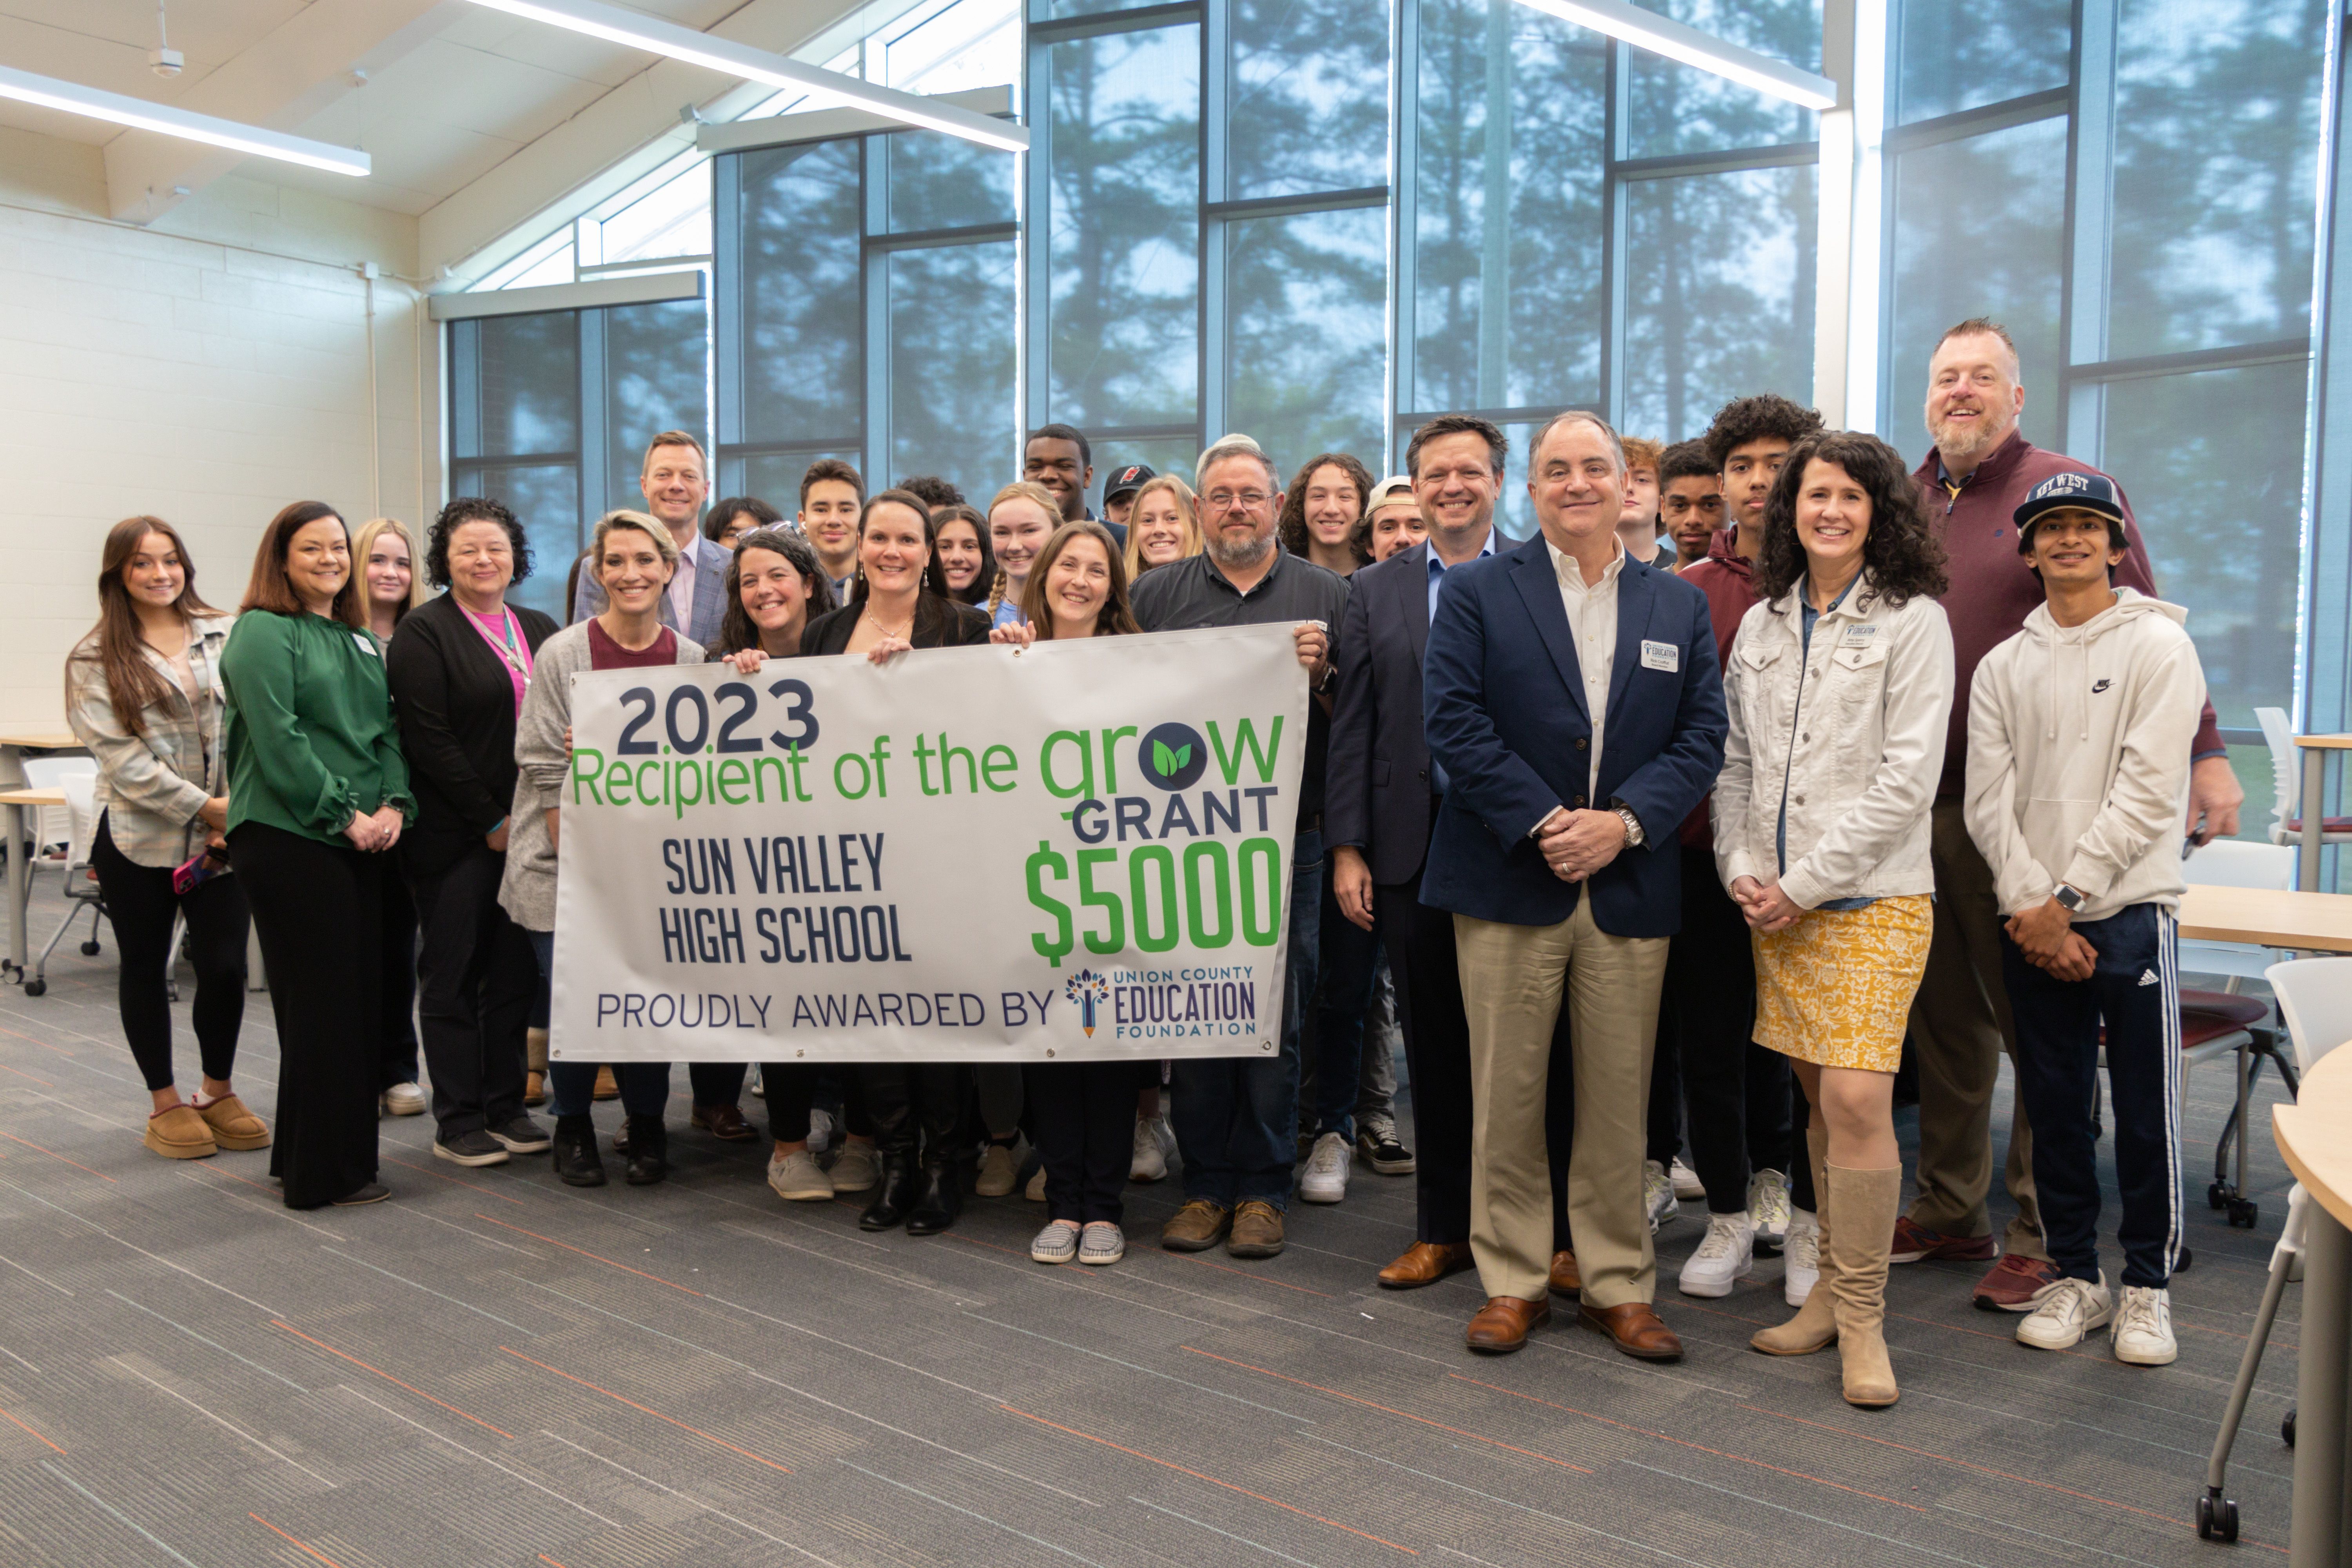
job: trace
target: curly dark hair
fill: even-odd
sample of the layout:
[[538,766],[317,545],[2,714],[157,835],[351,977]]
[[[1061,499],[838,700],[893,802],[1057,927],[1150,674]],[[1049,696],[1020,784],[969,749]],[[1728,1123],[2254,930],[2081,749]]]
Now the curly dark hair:
[[444,505],[428,530],[425,556],[428,582],[436,588],[447,589],[451,584],[448,553],[451,536],[457,526],[473,520],[497,522],[508,535],[514,560],[512,583],[521,583],[531,572],[531,555],[523,526],[509,508],[498,500],[478,497],[459,497]]
[[1870,514],[1863,553],[1867,592],[1898,607],[1915,596],[1939,597],[1948,590],[1947,553],[1933,530],[1901,454],[1874,436],[1856,431],[1821,431],[1801,439],[1790,449],[1767,500],[1761,551],[1753,571],[1753,584],[1760,598],[1773,602],[1790,592],[1806,574],[1808,563],[1795,526],[1796,502],[1809,465],[1816,460],[1841,468],[1869,496]]
[[730,558],[725,579],[726,603],[718,637],[707,654],[715,660],[735,652],[761,646],[759,632],[740,602],[744,554],[756,549],[782,554],[801,576],[807,597],[803,625],[839,607],[836,595],[812,547],[798,531],[782,526],[758,528],[743,535]]
[[964,494],[950,481],[937,475],[917,475],[901,479],[894,488],[917,495],[932,510],[961,504],[965,501]]
[[[1357,489],[1359,511],[1356,521],[1360,523],[1374,480],[1368,468],[1357,458],[1345,453],[1325,452],[1311,458],[1298,469],[1285,496],[1277,524],[1277,536],[1281,548],[1293,555],[1307,556],[1310,542],[1306,521],[1306,489],[1318,469],[1326,466],[1339,468]],[[1370,554],[1358,548],[1359,564],[1370,563]],[[1349,542],[1354,543],[1352,524]]]
[[726,530],[740,514],[749,514],[753,520],[752,530],[769,529],[782,525],[785,520],[778,510],[761,498],[747,496],[722,498],[707,510],[701,526],[703,536],[713,542],[719,542]]
[[1820,414],[1773,393],[1736,398],[1720,408],[1702,440],[1709,461],[1719,473],[1731,452],[1738,447],[1760,438],[1779,437],[1795,443],[1825,428]]

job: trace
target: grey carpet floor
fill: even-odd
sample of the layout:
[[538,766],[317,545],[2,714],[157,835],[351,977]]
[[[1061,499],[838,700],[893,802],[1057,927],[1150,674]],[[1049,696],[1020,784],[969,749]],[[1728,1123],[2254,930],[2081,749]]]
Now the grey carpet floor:
[[[782,1205],[763,1184],[764,1144],[721,1145],[686,1128],[683,1071],[670,1115],[677,1177],[656,1189],[566,1190],[539,1156],[478,1172],[434,1161],[425,1118],[381,1124],[384,1205],[297,1215],[278,1204],[263,1152],[165,1163],[139,1145],[145,1101],[118,1026],[110,937],[96,959],[63,948],[42,998],[0,990],[0,1563],[231,1565],[1081,1564],[1670,1564],[1806,1568],[1834,1564],[2174,1564],[2218,1559],[2189,1523],[2206,1453],[2248,1330],[2289,1184],[2259,1111],[2252,1176],[2261,1225],[2233,1231],[2202,1201],[2212,1142],[2231,1101],[2225,1070],[2195,1075],[2189,1113],[2192,1268],[2174,1283],[2180,1362],[2158,1372],[2120,1366],[2101,1336],[2056,1355],[2013,1343],[2014,1318],[1970,1310],[1971,1265],[1895,1269],[1889,1336],[1905,1394],[1892,1411],[1860,1413],[1838,1399],[1835,1355],[1773,1361],[1744,1348],[1754,1327],[1783,1317],[1777,1260],[1719,1301],[1683,1299],[1670,1281],[1704,1227],[1686,1216],[1660,1232],[1660,1308],[1689,1348],[1677,1366],[1635,1365],[1561,1318],[1517,1357],[1474,1359],[1460,1334],[1479,1297],[1470,1276],[1409,1295],[1378,1291],[1371,1274],[1412,1239],[1412,1182],[1360,1173],[1343,1205],[1294,1206],[1289,1251],[1267,1264],[1165,1254],[1148,1243],[1178,1198],[1171,1183],[1129,1188],[1129,1258],[1108,1270],[1034,1266],[1025,1248],[1042,1212],[1017,1197],[973,1202],[953,1232],[929,1240],[859,1233],[853,1204]],[[2287,1540],[2291,1459],[2276,1428],[2292,1400],[2300,1288],[2290,1289],[2237,1453],[2247,1553],[2264,1561]],[[277,1052],[266,996],[249,1001],[238,1082],[267,1117]],[[48,882],[33,923],[46,936],[58,909]],[[181,1007],[183,1074],[195,1073]]]

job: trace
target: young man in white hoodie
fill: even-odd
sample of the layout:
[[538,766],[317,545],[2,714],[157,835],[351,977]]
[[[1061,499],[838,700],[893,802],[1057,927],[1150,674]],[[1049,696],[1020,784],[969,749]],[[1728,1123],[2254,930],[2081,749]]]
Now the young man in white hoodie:
[[[2041,579],[2046,602],[1977,667],[1972,688],[1964,814],[1971,837],[1993,871],[2004,926],[2003,974],[2017,1028],[2018,1089],[2034,1131],[2033,1167],[2044,1240],[2060,1277],[2040,1292],[2015,1336],[2027,1346],[2062,1350],[2107,1324],[2118,1361],[2163,1365],[2177,1358],[2167,1286],[2180,1248],[2179,1021],[2176,931],[2191,747],[2206,689],[2182,608],[2111,585],[2110,572],[2126,554],[2122,509],[2112,481],[2098,474],[2062,473],[2037,485],[2014,512],[2021,555]],[[2123,1213],[2119,1236],[2126,1258],[2119,1300],[2100,1269],[2095,1237],[2101,1204],[2093,1118],[2104,1024]]]

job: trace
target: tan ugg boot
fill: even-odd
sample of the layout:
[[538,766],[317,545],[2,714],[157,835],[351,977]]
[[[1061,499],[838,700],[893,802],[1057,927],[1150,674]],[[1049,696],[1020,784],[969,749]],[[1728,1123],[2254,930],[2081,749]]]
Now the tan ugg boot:
[[1902,1173],[1899,1166],[1878,1170],[1852,1170],[1828,1165],[1828,1203],[1837,1215],[1833,1254],[1825,1253],[1824,1286],[1832,1295],[1843,1367],[1843,1394],[1848,1403],[1867,1409],[1895,1404],[1899,1393],[1883,1334],[1885,1292],[1893,1228],[1900,1205]]
[[1837,1342],[1838,1334],[1831,1287],[1833,1272],[1831,1245],[1831,1216],[1826,1172],[1827,1133],[1822,1127],[1809,1127],[1806,1135],[1811,1168],[1820,1239],[1821,1279],[1792,1319],[1778,1326],[1762,1330],[1750,1338],[1751,1349],[1772,1355],[1813,1354]]
[[545,1103],[548,1098],[546,1077],[548,1063],[549,1030],[531,1026],[527,1029],[527,1079],[524,1104],[534,1107]]

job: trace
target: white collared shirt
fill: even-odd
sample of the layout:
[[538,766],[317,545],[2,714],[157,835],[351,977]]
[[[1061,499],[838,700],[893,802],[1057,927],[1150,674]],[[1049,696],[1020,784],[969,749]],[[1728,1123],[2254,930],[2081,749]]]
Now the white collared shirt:
[[1614,554],[1598,581],[1587,586],[1580,563],[1556,548],[1547,536],[1545,541],[1557,577],[1582,679],[1591,728],[1591,775],[1596,794],[1589,805],[1596,810],[1605,805],[1597,794],[1618,624],[1617,585],[1627,557],[1621,542],[1612,539]]

